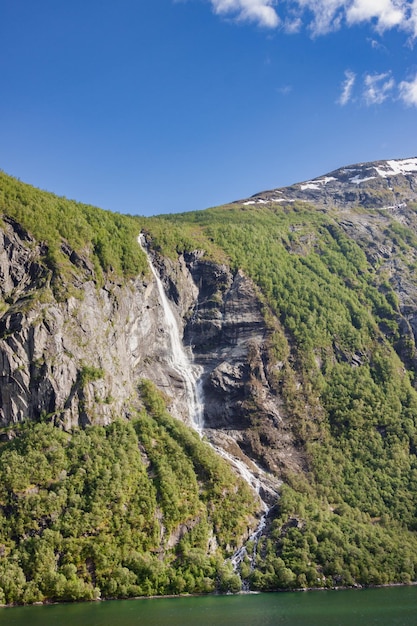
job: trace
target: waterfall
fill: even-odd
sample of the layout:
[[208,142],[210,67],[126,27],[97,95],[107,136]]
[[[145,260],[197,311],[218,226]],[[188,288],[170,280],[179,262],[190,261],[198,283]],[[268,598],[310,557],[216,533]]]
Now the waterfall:
[[[278,496],[278,488],[281,483],[277,481],[273,485],[271,480],[262,469],[251,460],[257,471],[251,471],[247,465],[240,459],[234,456],[219,446],[212,443],[212,445],[219,455],[229,462],[235,468],[237,472],[257,494],[262,505],[263,513],[256,528],[245,542],[245,544],[234,553],[230,560],[236,572],[246,556],[251,561],[251,569],[253,569],[256,556],[257,546],[267,523],[267,518],[272,507],[269,506],[265,500],[263,494],[268,494],[270,499],[275,500]],[[251,554],[248,553],[247,546],[249,542],[253,543],[253,549]],[[243,581],[244,589],[248,581]]]
[[158,291],[160,303],[163,309],[164,316],[170,348],[169,353],[169,364],[173,370],[177,372],[183,381],[186,392],[190,420],[194,428],[201,434],[204,426],[204,410],[201,391],[198,381],[201,375],[201,371],[199,367],[193,364],[186,352],[183,345],[179,326],[171,305],[166,294],[160,277],[153,264],[147,249],[146,243],[143,233],[138,236],[138,243],[146,254],[149,266],[155,279]]
[[[139,234],[138,242],[146,254],[149,266],[155,279],[162,308],[170,346],[169,364],[179,375],[183,381],[187,395],[190,419],[194,428],[201,434],[204,427],[204,409],[201,385],[201,369],[195,365],[187,354],[182,343],[182,335],[176,318],[158,273],[154,266],[148,251],[144,234]],[[248,484],[257,495],[261,504],[263,513],[255,530],[246,541],[254,543],[252,553],[248,553],[246,545],[237,550],[230,560],[236,572],[246,556],[250,559],[253,568],[256,555],[257,544],[262,535],[266,525],[268,515],[271,509],[266,500],[275,501],[278,496],[278,489],[281,482],[266,473],[252,461],[253,470],[242,460],[234,456],[212,440],[208,442],[218,454],[223,457]]]

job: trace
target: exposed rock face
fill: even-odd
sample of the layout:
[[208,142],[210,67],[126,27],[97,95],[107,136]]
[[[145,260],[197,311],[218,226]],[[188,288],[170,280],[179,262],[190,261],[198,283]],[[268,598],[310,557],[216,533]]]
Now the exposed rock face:
[[[138,404],[137,385],[141,377],[151,378],[174,399],[173,412],[180,416],[185,413],[182,384],[167,365],[167,347],[164,335],[164,319],[153,280],[140,278],[122,285],[109,282],[99,289],[95,283],[88,263],[70,250],[65,250],[74,266],[74,294],[61,301],[57,300],[49,286],[51,274],[43,262],[44,247],[38,244],[16,223],[9,221],[4,231],[0,233],[0,292],[4,301],[0,325],[0,424],[5,425],[46,415],[67,428],[92,421],[106,424],[117,416],[128,416],[132,406]],[[84,274],[82,281],[79,275],[80,266]]]
[[[44,263],[45,246],[38,244],[16,223],[10,221],[1,235],[0,270],[0,288],[4,304],[0,324],[0,424],[4,426],[28,419],[40,419],[43,415],[68,428],[89,423],[106,424],[119,415],[128,417],[132,409],[140,404],[137,388],[140,378],[149,378],[165,393],[170,411],[179,418],[189,422],[187,393],[183,381],[172,364],[166,324],[155,280],[152,275],[122,284],[108,282],[99,289],[94,281],[94,272],[88,261],[77,255],[65,244],[65,252],[75,269],[70,279],[73,295],[58,299],[50,288],[51,272]],[[173,262],[154,254],[153,261],[160,274],[184,339],[202,372],[201,379],[205,402],[204,420],[207,433],[223,447],[260,459],[271,469],[277,468],[279,450],[290,445],[289,432],[281,432],[282,421],[277,397],[271,392],[268,381],[267,353],[265,345],[269,333],[254,286],[242,272],[232,273],[228,267],[203,260],[201,253],[197,251]],[[255,438],[251,430],[255,412],[261,425]]]
[[[196,361],[204,367],[203,384],[205,403],[205,423],[210,427],[241,428],[245,426],[241,406],[248,394],[246,387],[251,377],[256,377],[265,383],[266,379],[260,353],[267,331],[253,284],[240,272],[233,276],[230,270],[224,266],[217,266],[191,257],[188,261],[192,277],[199,289],[197,301],[185,333],[185,341],[193,346],[193,350]],[[258,357],[255,368],[249,361],[249,352],[256,352]]]
[[[284,465],[296,471],[304,461],[295,447],[293,433],[286,420],[282,401],[272,388],[269,381],[270,376],[267,344],[271,332],[266,323],[258,293],[252,281],[240,271],[233,274],[229,267],[204,260],[200,251],[180,257],[177,267],[159,262],[168,291],[172,291],[171,283],[175,282],[178,291],[175,297],[179,313],[186,321],[184,332],[184,344],[191,347],[195,363],[202,367],[201,384],[204,400],[204,423],[205,433],[213,443],[250,465],[250,459],[256,458],[264,467],[274,472]],[[193,299],[187,298],[187,294],[194,294]]]
[[396,160],[380,161],[352,165],[338,169],[324,176],[288,187],[259,193],[244,201],[245,204],[262,204],[268,202],[292,202],[297,200],[311,202],[316,206],[325,208],[336,207],[342,210],[360,206],[373,209],[382,208],[395,209],[403,204],[406,198],[408,201],[417,199],[417,158]]

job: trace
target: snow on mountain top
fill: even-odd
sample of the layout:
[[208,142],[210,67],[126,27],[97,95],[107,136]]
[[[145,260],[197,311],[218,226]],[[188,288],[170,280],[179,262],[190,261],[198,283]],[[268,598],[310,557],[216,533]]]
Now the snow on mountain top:
[[385,178],[390,175],[405,174],[413,172],[417,172],[417,158],[408,158],[410,159],[396,160],[388,160],[384,165],[375,168],[377,172],[380,176]]
[[[340,194],[357,193],[352,191],[354,187],[358,188],[369,181],[374,180],[371,187],[377,187],[381,185],[393,193],[394,191],[387,179],[392,176],[417,176],[417,157],[402,159],[383,160],[371,162],[364,162],[337,169],[326,175],[302,182],[296,183],[288,187],[266,191],[256,194],[242,203],[248,205],[287,202],[299,200],[312,199],[316,202],[321,200],[324,204],[350,202],[361,202],[359,195],[354,198],[342,200]],[[417,195],[413,192],[413,197]]]

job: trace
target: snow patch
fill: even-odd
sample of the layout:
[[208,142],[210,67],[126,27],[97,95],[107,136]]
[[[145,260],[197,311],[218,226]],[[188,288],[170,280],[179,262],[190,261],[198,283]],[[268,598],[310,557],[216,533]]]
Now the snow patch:
[[362,178],[358,175],[355,176],[349,179],[351,183],[357,184],[357,185],[363,182],[365,182],[376,178],[376,176],[371,176]]
[[265,204],[266,204],[272,201],[270,200],[265,200],[261,198],[255,198],[257,199],[247,201],[241,204],[246,205]]
[[300,185],[300,189],[303,191],[307,189],[319,190],[321,187],[334,180],[338,180],[334,177],[330,176],[326,176],[321,178],[310,181],[307,181],[307,182]]
[[320,188],[320,184],[317,182],[309,182],[300,185],[300,189],[303,191],[309,189],[315,190],[319,190]]
[[384,166],[375,168],[377,172],[381,177],[385,178],[391,175],[405,174],[413,172],[417,172],[417,158],[409,158],[411,159],[396,160],[392,160],[386,161],[386,164]]

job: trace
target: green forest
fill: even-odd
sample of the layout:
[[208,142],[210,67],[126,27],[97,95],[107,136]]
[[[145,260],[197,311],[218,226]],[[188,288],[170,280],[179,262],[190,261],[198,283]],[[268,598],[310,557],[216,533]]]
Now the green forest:
[[[207,593],[215,590],[236,591],[240,588],[240,578],[225,560],[238,546],[257,512],[257,506],[249,489],[197,434],[168,415],[159,392],[145,380],[140,389],[147,408],[130,421],[116,421],[108,426],[65,432],[48,423],[25,423],[12,441],[2,444],[0,462],[0,568],[1,602],[9,604],[49,601],[64,601],[186,593]],[[207,542],[215,534],[218,549],[207,555]],[[170,548],[169,537],[179,529],[179,541]],[[166,541],[161,543],[161,534],[166,535]]]
[[[144,408],[129,420],[65,432],[48,421],[13,425],[15,438],[4,437],[0,446],[0,603],[15,603],[240,590],[244,580],[252,590],[266,590],[407,583],[417,580],[417,402],[414,337],[404,329],[397,295],[381,262],[370,262],[365,242],[350,238],[340,224],[337,212],[298,202],[250,206],[235,204],[191,213],[145,218],[114,214],[48,194],[0,174],[0,208],[4,216],[14,219],[45,246],[43,262],[52,274],[55,297],[65,299],[74,271],[62,249],[64,241],[90,262],[98,287],[107,276],[121,281],[147,272],[146,258],[137,243],[138,233],[144,230],[154,251],[175,261],[184,252],[203,250],[207,260],[242,270],[256,284],[271,331],[268,362],[281,364],[270,384],[272,393],[283,402],[294,436],[307,464],[301,473],[282,471],[283,488],[268,518],[267,534],[246,549],[255,559],[245,558],[235,573],[229,559],[259,518],[259,503],[251,491],[196,433],[168,414],[163,397],[149,381],[138,381],[138,393]],[[383,233],[413,280],[416,263],[415,207],[410,205],[410,227],[392,220]]]

